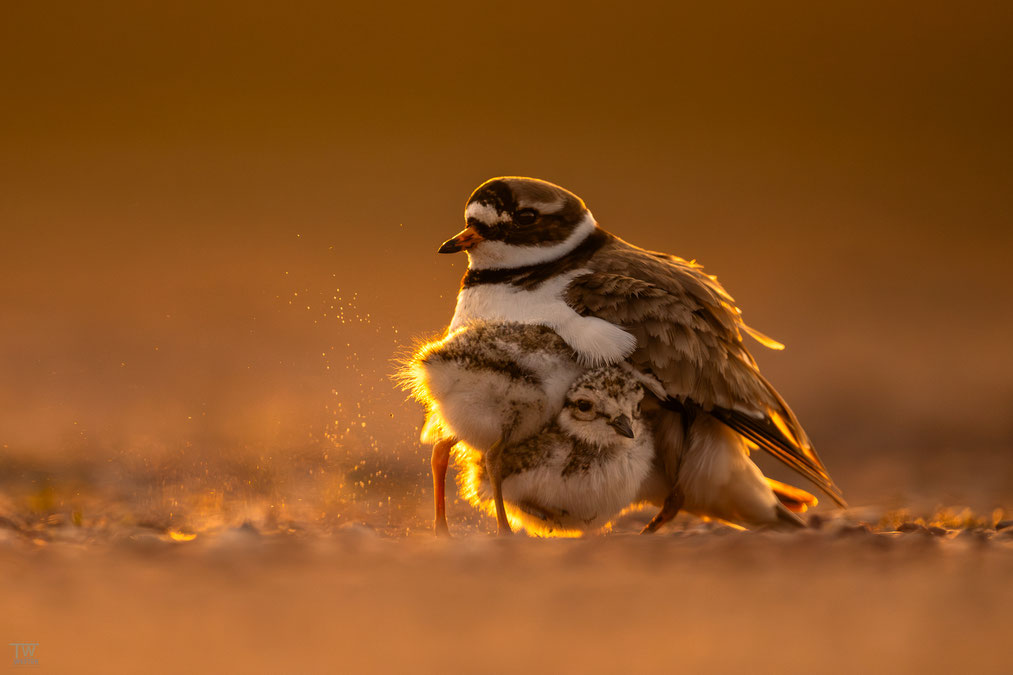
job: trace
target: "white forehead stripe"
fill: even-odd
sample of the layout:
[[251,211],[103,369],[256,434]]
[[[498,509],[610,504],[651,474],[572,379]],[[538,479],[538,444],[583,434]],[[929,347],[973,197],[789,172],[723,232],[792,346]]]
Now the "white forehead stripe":
[[466,207],[465,216],[466,220],[473,218],[485,224],[493,224],[501,222],[509,222],[511,218],[510,214],[500,213],[493,206],[476,202],[472,202]]

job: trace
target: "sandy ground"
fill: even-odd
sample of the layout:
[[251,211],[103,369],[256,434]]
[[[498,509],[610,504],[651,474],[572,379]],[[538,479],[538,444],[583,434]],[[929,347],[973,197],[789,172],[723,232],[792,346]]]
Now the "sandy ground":
[[[932,522],[903,513],[881,514],[876,522],[859,511],[845,518],[825,513],[813,529],[793,534],[746,532],[685,519],[657,537],[633,535],[644,514],[629,515],[611,535],[579,540],[498,539],[477,532],[439,541],[422,532],[395,537],[354,522],[327,528],[260,522],[188,532],[151,524],[99,524],[57,514],[30,522],[25,513],[0,520],[0,635],[8,642],[37,642],[38,671],[59,673],[214,672],[273,673],[376,672],[828,672],[1009,673],[1012,663],[1006,640],[1013,621],[1013,529],[1002,514],[942,513]],[[0,664],[12,668],[13,646]]]

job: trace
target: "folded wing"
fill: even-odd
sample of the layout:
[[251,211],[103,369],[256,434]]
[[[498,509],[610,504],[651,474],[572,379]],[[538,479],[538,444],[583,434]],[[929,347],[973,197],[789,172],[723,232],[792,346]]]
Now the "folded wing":
[[743,331],[769,348],[783,348],[781,344],[746,326],[734,301],[713,276],[705,274],[700,265],[671,255],[646,251],[615,238],[608,246],[607,255],[596,255],[589,263],[590,273],[576,278],[567,289],[567,302],[579,313],[598,317],[622,326],[636,337],[638,345],[631,358],[634,365],[657,376],[671,399],[695,403],[750,441],[805,476],[842,506],[846,504],[793,412],[761,373],[742,341]]

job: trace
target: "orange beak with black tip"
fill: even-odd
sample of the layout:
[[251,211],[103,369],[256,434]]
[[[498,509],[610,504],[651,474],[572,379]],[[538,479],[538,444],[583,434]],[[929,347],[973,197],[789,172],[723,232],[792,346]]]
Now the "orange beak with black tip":
[[468,250],[485,239],[472,227],[468,226],[452,238],[443,243],[437,253],[444,254],[455,253]]

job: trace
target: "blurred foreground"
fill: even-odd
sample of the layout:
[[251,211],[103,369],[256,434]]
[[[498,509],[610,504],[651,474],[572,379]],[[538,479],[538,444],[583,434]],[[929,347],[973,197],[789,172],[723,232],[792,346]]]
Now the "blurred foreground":
[[435,540],[427,533],[429,508],[425,477],[315,458],[190,464],[178,457],[173,462],[67,462],[60,471],[8,461],[0,472],[0,576],[6,583],[0,606],[0,638],[37,642],[38,669],[50,672],[460,672],[836,672],[1009,673],[1009,651],[1001,647],[1013,614],[1013,524],[1004,510],[947,509],[923,513],[867,508],[809,514],[815,528],[797,533],[744,532],[683,517],[657,537],[634,535],[650,513],[628,513],[610,535],[580,540],[495,539],[486,535],[492,523],[458,504],[451,510],[454,541]]
[[0,632],[12,639],[36,641],[40,670],[52,672],[264,672],[795,672],[1010,672],[1004,632],[1013,618],[1013,531],[988,528],[947,532],[873,533],[829,522],[822,530],[783,535],[691,527],[651,538],[623,534],[588,540],[497,540],[483,536],[441,542],[424,536],[395,539],[380,537],[366,526],[347,526],[326,537],[291,532],[266,534],[249,525],[178,542],[166,535],[136,527],[99,546],[89,546],[71,525],[49,529],[47,545],[27,546],[7,527],[0,531],[0,574],[6,581]]

